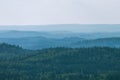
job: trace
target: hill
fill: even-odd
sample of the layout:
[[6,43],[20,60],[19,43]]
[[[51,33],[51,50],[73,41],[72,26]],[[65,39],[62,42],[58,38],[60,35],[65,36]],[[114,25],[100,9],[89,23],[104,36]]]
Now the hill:
[[0,42],[2,43],[3,42],[15,45],[19,45],[26,49],[41,49],[45,48],[58,47],[70,47],[71,45],[75,45],[72,43],[75,43],[79,41],[84,40],[84,39],[76,37],[65,38],[61,39],[50,38],[40,37],[27,37],[23,38],[0,38]]
[[118,37],[105,38],[91,39],[87,39],[76,37],[68,37],[60,39],[51,38],[39,37],[25,37],[23,38],[0,38],[0,42],[2,43],[3,42],[15,45],[19,45],[24,48],[26,49],[30,49],[34,50],[39,49],[51,48],[52,46],[52,48],[59,47],[74,48],[87,47],[116,47],[116,48],[120,47],[120,38]]
[[118,37],[115,37],[111,38],[104,38],[96,39],[84,40],[80,41],[75,44],[76,47],[116,47],[116,48],[120,47],[120,38]]
[[[17,59],[17,57],[25,56],[32,55],[30,54],[34,51],[30,50],[24,49],[22,47],[14,45],[12,45],[4,43],[0,43],[0,60],[9,60],[15,58]],[[35,54],[35,51],[34,52]]]
[[[69,37],[75,37],[87,39],[92,39],[103,38],[116,37],[120,37],[119,33],[120,34],[119,30],[118,32],[77,32],[63,31],[21,31],[9,30],[7,31],[0,31],[0,38],[17,38],[32,37],[39,37],[52,38],[59,39]],[[71,27],[74,26],[73,24]]]
[[[12,46],[13,45],[2,44],[2,45],[6,46],[6,50],[1,51],[0,54],[2,53],[3,54],[7,49],[8,46],[11,51],[14,47],[17,50],[21,49],[21,52],[18,51],[19,54],[13,54],[18,56],[13,57],[9,56],[9,58],[3,59],[0,58],[0,79],[3,80],[40,80],[67,80],[65,79],[72,80],[102,80],[100,79],[107,80],[117,80],[115,79],[119,80],[120,78],[120,55],[120,49],[118,48],[101,47],[83,48],[53,48],[38,50],[27,50],[27,51],[18,47]],[[12,54],[14,53],[9,52],[8,51],[6,55]],[[4,55],[0,55],[0,57],[4,57]],[[20,53],[22,52],[26,54],[24,54]],[[1,44],[0,46],[1,49]]]

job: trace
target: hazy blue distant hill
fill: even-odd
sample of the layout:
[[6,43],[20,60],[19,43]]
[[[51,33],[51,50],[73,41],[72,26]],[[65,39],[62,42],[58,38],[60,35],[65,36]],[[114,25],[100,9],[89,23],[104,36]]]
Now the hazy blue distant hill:
[[114,38],[102,38],[96,39],[86,40],[80,41],[76,43],[76,47],[93,47],[97,46],[98,47],[116,47],[116,48],[120,47],[120,38],[116,38],[118,37]]
[[[15,38],[28,37],[38,36],[42,35],[42,32],[37,33],[39,32],[27,31],[2,31],[0,34],[0,38]],[[44,34],[45,34],[45,33],[44,32]]]
[[[80,34],[78,33],[76,33],[64,31],[56,32],[58,31],[53,32],[55,31],[51,32],[44,32],[30,31],[3,31],[1,32],[0,33],[0,38],[17,38],[30,37],[40,37],[53,38],[58,38],[56,39],[60,38],[71,37],[79,37]],[[82,35],[81,36],[82,38]]]
[[111,32],[95,33],[83,33],[62,31],[61,33],[61,31],[57,32],[56,31],[50,32],[44,32],[28,31],[1,31],[0,34],[0,43],[4,43],[3,42],[7,43],[21,46],[26,49],[38,49],[54,47],[74,47],[72,48],[77,47],[88,47],[99,46],[116,47],[120,47],[120,32]]
[[72,37],[76,37],[88,39],[104,38],[113,37],[120,37],[120,32],[91,32],[93,33],[87,32],[82,33],[84,32],[76,32],[62,31],[45,31],[47,32],[43,31],[1,31],[0,34],[0,38],[16,38],[31,37],[39,37],[54,38],[58,38],[56,39],[60,38],[64,38],[69,37],[67,38]]
[[75,37],[68,38],[58,39],[49,38],[41,37],[26,37],[22,38],[0,38],[0,43],[4,42],[7,43],[21,46],[26,49],[38,49],[49,48],[54,47],[52,48],[57,47],[67,47],[71,48],[72,46],[72,48],[81,47],[96,47],[94,46],[103,47],[120,47],[120,38],[108,38],[92,39],[86,39]]
[[22,46],[23,48],[30,49],[40,49],[44,48],[57,47],[70,47],[72,44],[74,47],[73,43],[75,43],[79,41],[83,40],[85,39],[74,37],[69,38],[57,39],[50,38],[40,37],[26,37],[22,38],[0,38],[0,42],[2,43],[3,42],[11,44],[18,45]]
[[47,32],[57,32],[55,31],[62,32],[60,31],[75,32],[86,33],[90,32],[94,33],[101,32],[120,32],[120,27],[119,29],[120,25],[120,24],[55,24],[57,25],[53,24],[55,25],[7,25],[9,26],[6,25],[2,26],[1,24],[0,26],[0,30],[14,30],[19,31],[17,30],[24,31],[38,31],[42,32],[40,31]]

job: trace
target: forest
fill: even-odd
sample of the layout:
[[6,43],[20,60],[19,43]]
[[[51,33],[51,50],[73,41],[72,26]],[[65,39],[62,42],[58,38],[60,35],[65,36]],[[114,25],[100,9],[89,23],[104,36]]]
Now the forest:
[[120,48],[101,47],[75,48],[67,48],[61,47],[44,49],[40,50],[33,50],[23,49],[22,47],[8,44],[4,43],[1,43],[0,46],[0,80],[120,80]]

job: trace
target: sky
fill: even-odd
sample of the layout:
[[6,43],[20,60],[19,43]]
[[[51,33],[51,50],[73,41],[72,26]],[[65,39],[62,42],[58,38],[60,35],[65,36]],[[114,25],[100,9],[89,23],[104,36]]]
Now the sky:
[[0,0],[0,25],[42,25],[59,24],[120,24],[120,0]]

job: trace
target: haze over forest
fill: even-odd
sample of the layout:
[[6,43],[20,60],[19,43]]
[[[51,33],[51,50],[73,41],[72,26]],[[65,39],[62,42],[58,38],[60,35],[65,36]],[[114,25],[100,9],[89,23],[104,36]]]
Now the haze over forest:
[[55,25],[15,25],[11,26],[13,25],[8,26],[4,25],[2,26],[1,24],[0,29],[0,31],[6,31],[10,30],[21,31],[38,31],[36,32],[40,31],[38,32],[42,31],[40,32],[53,31],[61,31],[74,32],[85,33],[90,32],[94,33],[103,32],[119,32],[120,30],[120,24],[63,24],[59,25],[57,24]]
[[0,0],[0,80],[120,80],[120,9],[120,0]]

